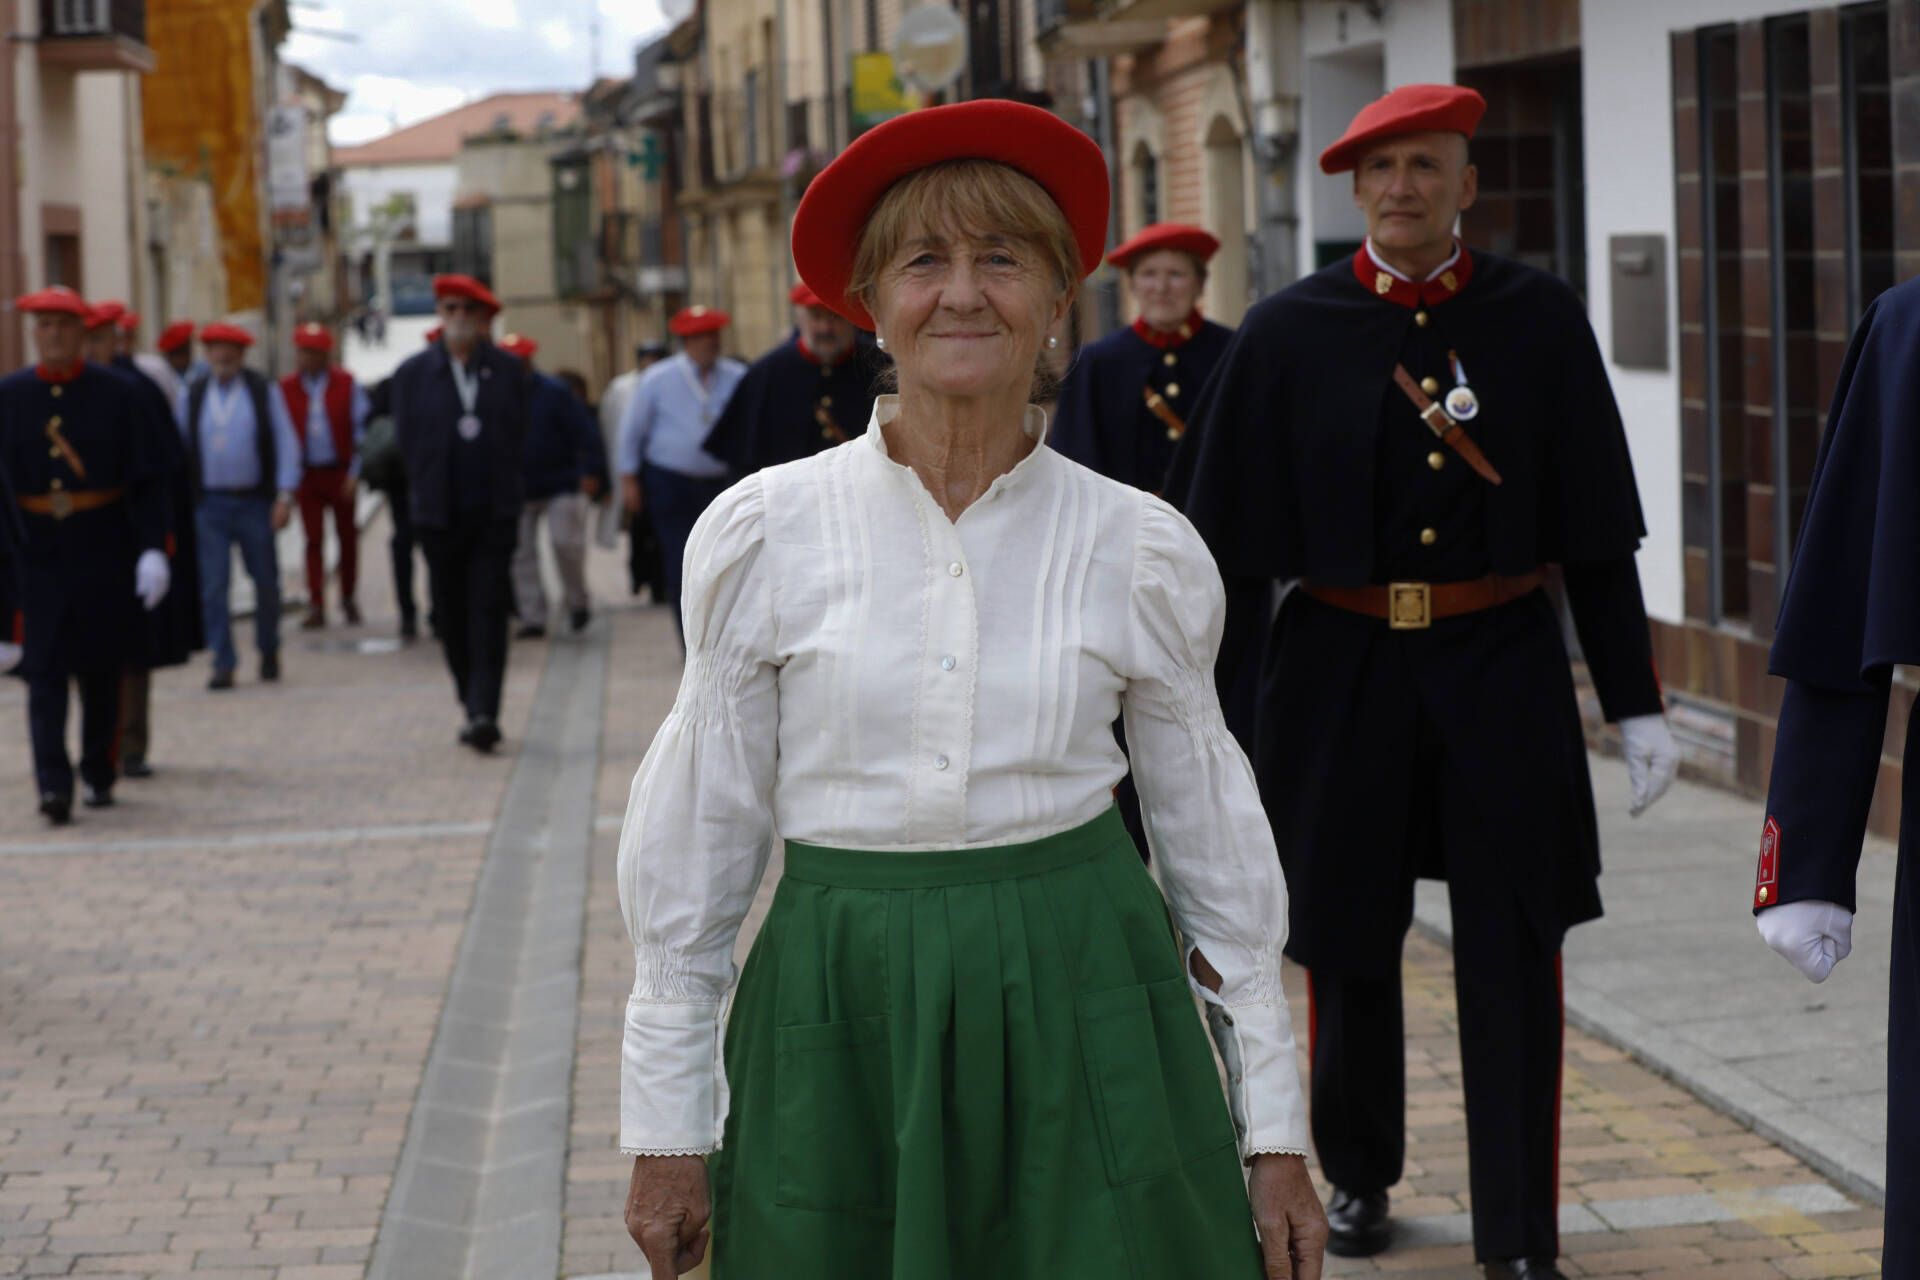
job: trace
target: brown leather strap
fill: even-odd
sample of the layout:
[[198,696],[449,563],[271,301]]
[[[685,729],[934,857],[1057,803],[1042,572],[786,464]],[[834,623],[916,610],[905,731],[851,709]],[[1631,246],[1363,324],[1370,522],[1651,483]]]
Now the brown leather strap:
[[45,432],[52,445],[53,450],[58,453],[77,477],[84,480],[87,475],[82,459],[61,431],[61,420],[56,417],[46,425]]
[[1142,389],[1146,408],[1167,427],[1169,440],[1180,440],[1188,430],[1186,424],[1167,402],[1162,395],[1149,385]]
[[56,519],[64,519],[71,515],[98,509],[114,504],[122,499],[125,491],[121,488],[100,490],[60,490],[44,494],[20,495],[17,500],[21,509],[31,514],[51,516]]
[[1316,601],[1350,612],[1387,621],[1397,629],[1422,629],[1436,620],[1480,612],[1522,598],[1544,585],[1546,573],[1539,569],[1512,577],[1493,575],[1471,581],[1439,584],[1406,583],[1361,587],[1325,587],[1303,582],[1299,588]]
[[1414,405],[1422,420],[1437,437],[1451,448],[1490,484],[1497,486],[1503,483],[1502,478],[1467,432],[1436,402],[1430,398],[1403,365],[1395,364],[1394,380]]

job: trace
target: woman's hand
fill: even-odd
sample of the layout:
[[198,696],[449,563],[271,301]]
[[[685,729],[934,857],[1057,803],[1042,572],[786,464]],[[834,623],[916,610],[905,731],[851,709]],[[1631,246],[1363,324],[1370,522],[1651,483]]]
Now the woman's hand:
[[[710,1215],[706,1164],[701,1156],[636,1156],[625,1212],[626,1227],[646,1259],[651,1275],[659,1280],[684,1274],[697,1267],[705,1256],[710,1236],[707,1226]],[[1323,1218],[1320,1236],[1326,1236]]]
[[1302,1157],[1274,1154],[1259,1154],[1254,1157],[1248,1189],[1255,1224],[1260,1235],[1266,1280],[1320,1280],[1329,1224]]

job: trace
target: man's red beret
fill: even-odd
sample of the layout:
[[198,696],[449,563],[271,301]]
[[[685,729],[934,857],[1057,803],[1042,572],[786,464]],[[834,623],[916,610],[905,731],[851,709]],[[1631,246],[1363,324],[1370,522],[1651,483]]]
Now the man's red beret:
[[136,332],[139,327],[141,318],[140,313],[127,309],[118,319],[118,327],[122,330],[129,333]]
[[1471,138],[1486,110],[1487,104],[1479,92],[1459,86],[1438,84],[1414,84],[1400,87],[1367,105],[1357,114],[1342,137],[1322,152],[1319,163],[1323,173],[1332,174],[1353,170],[1364,152],[1374,144],[1393,137],[1425,132],[1455,132]]
[[105,300],[90,307],[84,321],[87,331],[116,325],[126,313],[127,309],[124,302],[116,300]]
[[68,314],[86,320],[89,314],[89,308],[82,298],[73,290],[65,286],[53,286],[21,296],[16,301],[16,310],[25,313],[38,313],[42,312]]
[[491,313],[498,313],[503,306],[488,287],[470,275],[458,274],[443,274],[433,277],[433,287],[436,300],[448,297],[461,297],[475,301]]
[[669,321],[669,330],[673,335],[684,338],[701,334],[717,332],[727,327],[731,321],[730,315],[722,310],[697,305],[681,309]]
[[296,348],[321,352],[331,352],[335,346],[332,334],[325,326],[318,323],[310,322],[298,326],[293,337],[293,343]]
[[538,350],[538,342],[531,338],[517,333],[510,333],[501,338],[496,345],[506,352],[523,360],[531,360]]
[[978,159],[1004,164],[1035,180],[1059,206],[1077,242],[1083,275],[1099,266],[1108,223],[1109,185],[1105,156],[1092,138],[1060,118],[1037,107],[1005,100],[980,99],[913,111],[879,125],[860,136],[811,181],[794,219],[793,250],[798,272],[828,307],[864,329],[876,326],[865,307],[847,295],[861,231],[879,200],[898,180],[943,161]]
[[235,325],[224,323],[213,323],[206,326],[201,330],[200,339],[203,344],[208,345],[223,343],[235,345],[244,349],[251,346],[254,341],[253,336],[245,329]]
[[824,307],[825,304],[817,293],[805,282],[801,281],[793,286],[789,293],[789,299],[790,303],[797,306],[816,307]]
[[175,321],[165,327],[157,339],[156,346],[161,353],[168,353],[187,346],[192,342],[195,332],[194,323],[187,321]]
[[1205,229],[1188,224],[1172,223],[1156,223],[1146,227],[1132,238],[1109,252],[1105,261],[1116,267],[1128,270],[1137,259],[1151,253],[1166,250],[1189,254],[1204,265],[1220,247],[1220,240]]

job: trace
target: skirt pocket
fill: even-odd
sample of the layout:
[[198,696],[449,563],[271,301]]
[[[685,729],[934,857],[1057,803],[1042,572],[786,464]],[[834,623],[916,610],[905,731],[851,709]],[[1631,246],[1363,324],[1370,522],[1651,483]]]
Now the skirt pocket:
[[1235,1142],[1217,1072],[1185,978],[1174,979],[1084,994],[1076,1000],[1082,1055],[1108,1177],[1115,1186],[1166,1176]]
[[894,1153],[887,1020],[883,1015],[834,1022],[776,1028],[775,1092],[777,1161],[776,1200],[786,1207],[818,1211],[890,1213],[893,1205]]

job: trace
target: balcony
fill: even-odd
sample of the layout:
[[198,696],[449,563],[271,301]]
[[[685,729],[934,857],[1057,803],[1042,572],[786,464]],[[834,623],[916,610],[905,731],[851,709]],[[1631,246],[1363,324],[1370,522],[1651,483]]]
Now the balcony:
[[[1164,18],[1110,17],[1108,12],[1125,4],[1100,4],[1093,0],[1036,0],[1036,27],[1038,40],[1050,56],[1100,58],[1138,52],[1160,43],[1166,35]],[[1134,0],[1134,8],[1158,0]]]
[[1162,22],[1169,19],[1205,16],[1225,10],[1239,8],[1242,0],[1100,0],[1098,6],[1101,16],[1111,22]]
[[157,61],[146,41],[146,0],[39,0],[40,29],[39,56],[42,65],[76,71],[125,71],[143,74],[153,70]]

